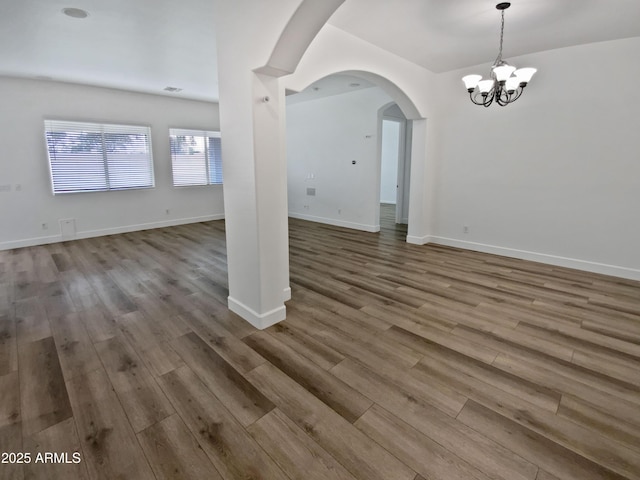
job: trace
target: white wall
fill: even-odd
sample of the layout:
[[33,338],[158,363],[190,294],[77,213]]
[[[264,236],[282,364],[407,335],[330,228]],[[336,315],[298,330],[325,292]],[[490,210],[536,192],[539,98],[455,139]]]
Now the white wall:
[[[73,218],[76,222],[77,238],[185,223],[224,217],[222,186],[185,187],[178,188],[172,187],[168,128],[173,127],[219,129],[217,104],[69,84],[0,77],[0,185],[10,185],[11,191],[0,191],[0,249],[60,241],[59,219]],[[156,185],[154,189],[140,190],[52,195],[43,124],[44,118],[50,118],[150,125]],[[41,226],[44,222],[49,226],[45,231]]]
[[380,203],[396,204],[397,198],[398,167],[400,148],[400,123],[395,121],[383,119],[382,124],[381,171],[380,196]]
[[[441,154],[438,163],[436,233],[432,241],[640,279],[640,90],[636,87],[640,73],[640,37],[561,49],[509,59],[513,65],[538,67],[538,72],[520,99],[510,106],[485,108],[471,104],[459,78],[468,73],[486,73],[490,64],[439,75],[438,95],[448,100],[441,110]],[[463,225],[469,225],[469,234],[463,234]]]
[[[376,87],[289,105],[287,111],[288,204],[289,216],[369,231],[379,231],[379,200],[378,117],[378,110],[392,99]],[[315,196],[307,196],[307,188],[315,188]]]

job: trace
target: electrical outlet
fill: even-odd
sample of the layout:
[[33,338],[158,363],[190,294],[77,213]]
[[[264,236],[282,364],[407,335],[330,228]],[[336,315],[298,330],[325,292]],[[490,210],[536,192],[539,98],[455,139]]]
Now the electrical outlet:
[[338,214],[341,215],[341,209],[338,209]]
[[42,230],[47,230],[48,228],[48,224],[46,223],[42,223],[41,226],[42,226]]
[[170,213],[170,209],[166,209],[166,214],[169,215]]
[[309,209],[309,205],[304,205],[304,209],[308,210]]
[[469,227],[466,225],[464,225],[463,228],[463,232],[464,234],[468,234],[469,232]]

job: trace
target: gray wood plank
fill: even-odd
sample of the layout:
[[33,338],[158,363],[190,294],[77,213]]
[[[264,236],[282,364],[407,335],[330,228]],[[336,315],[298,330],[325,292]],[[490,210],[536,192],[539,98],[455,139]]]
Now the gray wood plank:
[[141,444],[158,480],[203,479],[218,480],[222,478],[219,474],[187,427],[178,415],[172,415],[156,424],[151,426],[138,434],[138,438]]
[[287,480],[286,476],[273,461],[256,443],[241,425],[209,390],[189,367],[183,366],[160,377],[161,386],[173,403],[181,417],[218,471],[227,480],[242,478],[251,478],[255,480]]
[[153,474],[128,420],[104,370],[96,370],[88,374],[75,377],[67,383],[75,420],[83,452],[83,460],[86,464],[90,478],[110,480],[116,478],[155,479]]
[[44,339],[21,345],[19,351],[19,365],[21,412],[24,436],[29,436],[71,417],[72,412],[66,387],[54,341],[52,336]]
[[135,432],[139,432],[174,413],[174,409],[154,379],[131,346],[127,342],[123,336],[119,335],[103,342],[96,344],[96,349],[117,395]]
[[221,400],[240,423],[245,426],[249,425],[273,409],[274,404],[261,393],[257,389],[198,336],[194,333],[190,333],[173,341],[171,345],[186,363],[217,397]]

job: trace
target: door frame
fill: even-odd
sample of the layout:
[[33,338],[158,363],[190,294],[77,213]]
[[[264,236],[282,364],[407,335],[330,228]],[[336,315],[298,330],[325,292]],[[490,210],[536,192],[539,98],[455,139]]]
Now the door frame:
[[[397,174],[396,199],[396,216],[395,223],[408,224],[409,187],[410,181],[411,145],[412,123],[404,116],[399,108],[395,109],[395,113],[385,113],[391,107],[398,105],[393,102],[383,106],[380,110],[379,121],[379,132],[383,131],[382,125],[384,120],[396,122],[400,124],[398,160],[397,165],[398,169]],[[380,147],[379,152],[379,163],[381,167],[382,153]],[[382,137],[380,143],[382,142]]]

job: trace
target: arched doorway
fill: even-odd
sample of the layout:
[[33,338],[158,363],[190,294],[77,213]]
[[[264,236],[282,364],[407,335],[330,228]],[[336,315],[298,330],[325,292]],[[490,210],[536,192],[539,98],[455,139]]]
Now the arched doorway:
[[[402,178],[407,181],[403,186],[403,204],[400,221],[405,220],[408,226],[407,242],[411,243],[422,244],[428,241],[427,231],[430,225],[428,215],[424,210],[432,208],[424,197],[424,187],[408,173],[412,167],[420,174],[424,167],[424,160],[426,153],[426,120],[422,116],[414,101],[399,87],[395,83],[379,74],[372,72],[356,70],[343,70],[328,73],[317,78],[305,71],[282,79],[283,85],[287,92],[297,92],[302,91],[319,80],[334,75],[344,75],[362,80],[378,87],[389,96],[392,101],[387,103],[387,107],[393,104],[397,106],[396,114],[405,120],[405,138],[403,144],[405,158],[418,160],[418,162],[411,160],[407,162],[406,171],[403,167]],[[376,184],[380,186],[381,137],[382,131],[379,127],[376,134],[378,139],[377,166],[378,170]],[[379,194],[376,201],[376,219],[375,224],[380,225],[379,208]],[[378,114],[380,119],[379,126],[381,128],[382,109]],[[411,182],[418,183],[412,187]]]
[[378,232],[380,228],[380,149],[381,145],[380,110],[393,100],[379,87],[358,77],[342,74],[335,74],[316,81],[300,93],[287,96],[286,123],[288,205],[290,217],[370,232]]

